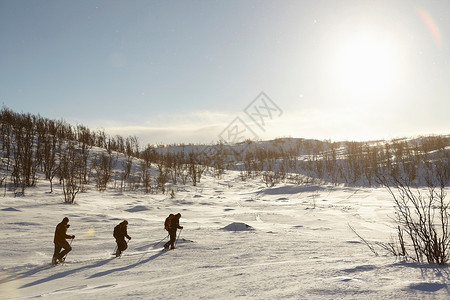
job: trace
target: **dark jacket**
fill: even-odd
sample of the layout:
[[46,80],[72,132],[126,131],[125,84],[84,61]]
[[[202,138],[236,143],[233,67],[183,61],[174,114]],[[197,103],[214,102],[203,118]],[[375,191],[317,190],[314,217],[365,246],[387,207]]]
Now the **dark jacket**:
[[126,238],[131,239],[129,235],[127,233],[127,226],[121,223],[122,224],[117,225],[114,229],[114,237],[117,239],[124,239],[124,237],[128,237]]
[[63,222],[61,222],[56,226],[54,238],[54,243],[60,243],[58,244],[64,243],[66,239],[69,239],[73,237],[71,235],[67,235],[67,223]]

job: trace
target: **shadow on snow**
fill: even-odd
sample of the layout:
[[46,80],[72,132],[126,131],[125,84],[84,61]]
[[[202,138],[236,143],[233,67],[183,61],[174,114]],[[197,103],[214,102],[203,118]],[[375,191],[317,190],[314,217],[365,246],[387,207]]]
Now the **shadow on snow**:
[[[119,272],[128,270],[133,268],[139,265],[146,263],[155,259],[160,256],[166,252],[166,250],[161,250],[161,251],[155,254],[144,260],[139,259],[136,263],[126,266],[118,268],[108,270],[96,273],[88,277],[90,279],[105,276],[115,272]],[[141,258],[146,254],[144,253],[142,257]]]
[[35,268],[25,271],[21,273],[15,273],[7,276],[1,279],[0,280],[0,284],[1,284],[12,281],[17,280],[28,277],[40,272],[54,267],[50,265],[45,265],[43,266],[35,267]]
[[[99,261],[93,264],[66,271],[60,272],[38,280],[25,284],[20,287],[21,289],[26,288],[48,282],[54,280],[62,278],[84,270],[89,269],[100,267],[108,263],[115,258],[110,258],[110,259]],[[87,278],[90,278],[88,279],[100,277],[116,272],[128,270],[133,268],[139,265],[146,263],[155,259],[167,251],[163,250],[143,260],[142,259],[146,253],[143,254],[139,260],[135,263],[130,265],[101,272],[96,273]],[[55,266],[41,266],[15,276],[10,276],[7,278],[0,281],[2,283],[10,281],[27,277],[33,275],[37,273],[54,267]]]
[[112,260],[112,257],[111,259],[100,261],[93,264],[74,269],[65,271],[59,273],[53,274],[45,278],[40,279],[23,285],[20,287],[21,289],[37,285],[54,280],[62,278],[86,269],[90,269],[92,268],[99,267],[106,264]]

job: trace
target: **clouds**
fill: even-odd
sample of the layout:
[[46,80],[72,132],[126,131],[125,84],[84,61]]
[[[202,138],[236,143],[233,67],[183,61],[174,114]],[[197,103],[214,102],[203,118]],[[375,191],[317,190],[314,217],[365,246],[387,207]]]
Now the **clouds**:
[[[234,142],[228,135],[227,130],[233,131],[232,125],[236,131],[241,133],[241,139],[236,142],[248,139],[266,140],[281,137],[297,137],[326,139],[331,138],[335,140],[340,139],[366,139],[377,138],[385,136],[389,138],[389,134],[385,135],[386,129],[379,121],[369,120],[353,111],[347,109],[335,110],[323,110],[307,109],[305,110],[289,111],[283,114],[280,118],[266,121],[264,130],[243,113],[203,111],[193,111],[183,114],[179,113],[171,115],[163,114],[155,116],[144,122],[137,122],[145,125],[136,125],[107,121],[100,121],[96,123],[89,123],[89,127],[97,128],[99,124],[109,135],[137,136],[143,144],[202,143],[208,144],[215,143],[221,140],[226,143]],[[380,130],[371,130],[376,126]]]
[[[107,133],[111,135],[137,136],[143,145],[150,144],[198,143],[213,144],[221,140],[225,143],[231,143],[232,139],[228,138],[226,130],[230,129],[230,125],[239,117],[239,122],[235,124],[236,130],[241,132],[242,140],[247,139],[268,140],[281,137],[296,137],[320,139],[331,139],[335,141],[350,140],[369,140],[386,139],[423,134],[448,134],[448,130],[443,127],[436,126],[431,130],[421,122],[400,119],[396,111],[387,111],[381,115],[370,112],[362,113],[356,108],[339,108],[332,107],[324,109],[316,109],[292,110],[287,111],[279,118],[267,121],[263,130],[249,118],[243,114],[230,112],[198,111],[193,111],[182,114],[165,115],[161,114],[149,120],[143,125],[131,125],[123,123],[100,121]],[[252,134],[244,132],[243,124],[248,126],[247,130],[251,130]],[[91,122],[90,127],[97,126]]]
[[177,112],[169,114],[162,113],[158,114],[148,113],[148,115],[142,114],[136,119],[128,122],[108,120],[98,120],[94,121],[84,120],[77,120],[80,122],[85,123],[92,128],[102,128],[110,135],[137,136],[143,144],[154,144],[161,143],[165,144],[178,143],[215,143],[218,139],[218,135],[228,122],[232,120],[233,113],[229,112],[216,112],[203,110],[201,111],[190,111],[183,113]]

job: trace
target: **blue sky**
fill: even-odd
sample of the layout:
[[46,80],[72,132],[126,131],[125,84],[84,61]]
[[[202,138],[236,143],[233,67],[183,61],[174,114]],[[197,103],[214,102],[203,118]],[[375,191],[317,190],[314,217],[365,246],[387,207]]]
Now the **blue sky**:
[[[137,135],[146,143],[201,142],[215,142],[236,117],[248,126],[257,138],[266,139],[287,136],[297,137],[343,139],[365,139],[435,133],[450,133],[448,113],[450,109],[450,47],[450,3],[446,1],[94,1],[0,1],[0,101],[7,107],[19,112],[28,112],[54,119],[63,119],[73,124],[82,123],[94,129],[104,128],[110,134]],[[258,127],[244,110],[261,92],[265,92],[281,111],[265,122],[264,128]]]

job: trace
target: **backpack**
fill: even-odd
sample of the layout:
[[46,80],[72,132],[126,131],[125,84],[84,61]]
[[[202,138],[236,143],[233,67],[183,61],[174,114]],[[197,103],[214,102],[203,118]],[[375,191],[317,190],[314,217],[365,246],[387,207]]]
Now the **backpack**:
[[171,214],[165,219],[164,226],[165,230],[169,230],[169,229],[171,225],[171,220],[174,216],[175,215]]
[[117,224],[114,228],[113,236],[117,239],[118,238],[119,238],[121,228],[120,227],[120,223],[118,226]]

